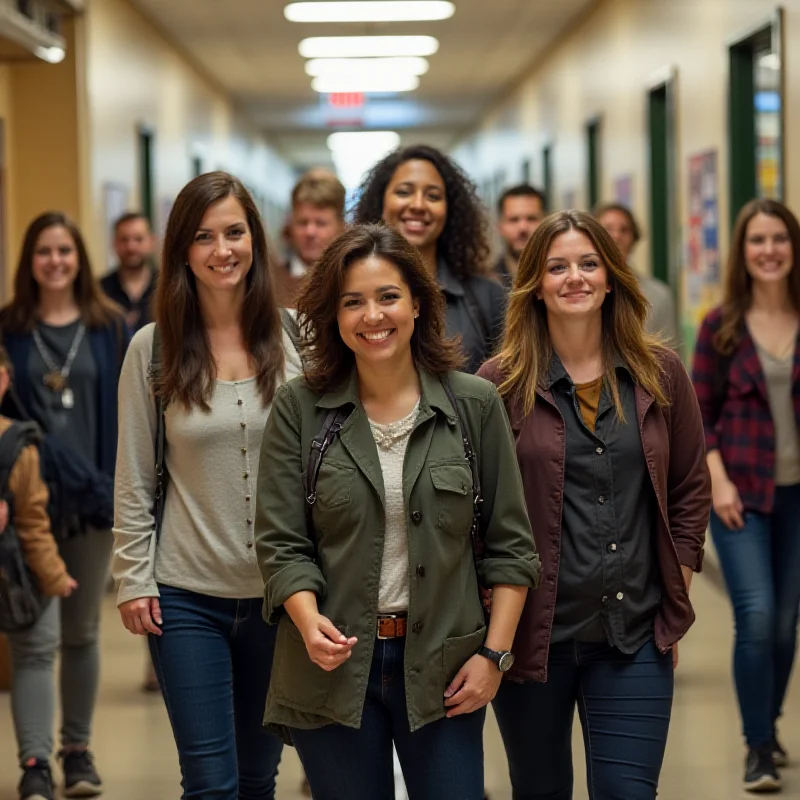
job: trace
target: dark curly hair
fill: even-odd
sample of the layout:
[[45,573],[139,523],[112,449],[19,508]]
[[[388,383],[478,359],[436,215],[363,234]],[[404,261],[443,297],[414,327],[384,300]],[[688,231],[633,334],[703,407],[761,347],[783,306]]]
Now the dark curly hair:
[[459,278],[486,274],[490,255],[487,220],[475,185],[454,161],[437,149],[427,145],[419,144],[395,150],[375,165],[362,183],[359,193],[360,198],[355,209],[355,223],[375,223],[382,220],[386,189],[398,167],[411,160],[426,160],[434,166],[444,181],[447,204],[447,214],[444,227],[437,243],[437,252]]
[[301,348],[306,382],[313,391],[321,393],[335,389],[351,372],[356,357],[340,336],[338,323],[340,299],[346,271],[355,263],[374,255],[386,259],[399,270],[413,297],[419,304],[419,312],[410,344],[415,365],[436,376],[462,367],[463,359],[458,338],[445,338],[445,305],[443,296],[435,280],[426,269],[418,250],[407,242],[404,237],[385,224],[354,224],[328,246],[319,260],[305,276],[297,302],[298,319],[305,333]]

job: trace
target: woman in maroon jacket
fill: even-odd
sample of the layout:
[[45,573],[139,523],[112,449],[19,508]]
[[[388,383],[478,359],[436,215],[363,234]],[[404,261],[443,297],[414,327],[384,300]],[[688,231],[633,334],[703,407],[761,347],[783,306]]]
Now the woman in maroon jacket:
[[514,645],[516,661],[493,703],[509,760],[514,800],[570,800],[573,788],[571,729],[576,703],[583,726],[590,800],[654,800],[669,727],[677,643],[695,619],[688,595],[692,573],[700,569],[711,498],[701,419],[692,385],[678,357],[643,331],[647,305],[635,277],[608,233],[588,214],[569,211],[548,216],[523,252],[510,304],[502,352],[478,372],[498,385],[511,419],[526,496],[542,558],[540,589],[529,594]]

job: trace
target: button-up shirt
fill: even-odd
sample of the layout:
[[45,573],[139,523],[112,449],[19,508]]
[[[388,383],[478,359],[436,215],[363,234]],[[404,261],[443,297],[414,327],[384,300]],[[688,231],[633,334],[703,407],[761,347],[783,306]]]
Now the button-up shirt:
[[566,425],[566,458],[564,480],[561,558],[552,642],[570,639],[595,642],[606,641],[627,653],[634,652],[653,635],[653,623],[661,600],[660,575],[655,548],[657,500],[648,471],[637,421],[633,378],[620,361],[617,367],[618,384],[626,423],[621,424],[606,386],[602,388],[594,432],[586,425],[579,407],[574,384],[557,356],[553,357],[550,379],[553,397]]

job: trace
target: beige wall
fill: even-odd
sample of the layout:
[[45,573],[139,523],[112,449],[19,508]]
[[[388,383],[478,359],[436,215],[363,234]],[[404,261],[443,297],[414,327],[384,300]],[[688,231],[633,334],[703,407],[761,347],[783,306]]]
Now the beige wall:
[[182,186],[193,176],[191,160],[194,155],[202,155],[204,169],[225,168],[240,176],[264,199],[285,207],[294,177],[286,164],[261,136],[240,117],[222,91],[203,75],[126,0],[92,0],[83,21],[86,73],[87,130],[84,148],[88,156],[89,219],[91,228],[91,249],[99,271],[105,270],[107,214],[105,202],[109,185],[113,183],[112,192],[128,194],[130,208],[140,204],[138,129],[143,124],[155,132],[155,214],[157,230],[163,230],[167,209]]
[[[672,68],[677,76],[677,198],[681,228],[687,220],[687,158],[712,148],[718,155],[720,233],[723,254],[727,248],[728,206],[728,136],[727,131],[728,45],[771,17],[778,4],[769,0],[601,0],[518,86],[487,115],[478,130],[461,142],[454,153],[479,183],[505,169],[507,183],[519,181],[522,159],[531,158],[533,181],[542,182],[541,147],[553,144],[555,186],[553,207],[560,207],[572,192],[578,208],[587,204],[585,124],[594,116],[602,115],[601,163],[602,199],[612,199],[615,178],[632,174],[635,212],[648,228],[646,94],[653,81]],[[785,7],[786,141],[785,181],[787,202],[800,212],[800,165],[790,144],[800,135],[800,106],[792,101],[794,88],[800,85],[800,59],[794,57],[800,46],[800,0],[785,0]],[[648,241],[642,241],[635,260],[646,268],[650,261]]]

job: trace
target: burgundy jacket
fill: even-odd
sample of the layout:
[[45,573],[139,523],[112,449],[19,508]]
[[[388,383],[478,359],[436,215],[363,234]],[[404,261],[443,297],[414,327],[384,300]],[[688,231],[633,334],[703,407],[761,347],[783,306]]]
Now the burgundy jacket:
[[[662,409],[640,385],[634,386],[637,417],[646,461],[659,506],[657,554],[662,580],[662,600],[655,622],[655,643],[663,653],[687,633],[695,617],[681,571],[681,565],[701,571],[705,534],[711,506],[711,483],[705,457],[703,424],[693,386],[678,356],[670,351],[663,354],[661,386],[670,404]],[[539,389],[533,413],[525,416],[519,401],[505,402],[514,435],[527,506],[542,565],[539,588],[529,592],[514,642],[515,663],[508,675],[509,679],[546,681],[549,647],[555,607],[561,543],[562,502],[566,448],[566,425],[549,390]],[[477,374],[499,385],[503,379],[497,358],[486,363]]]

